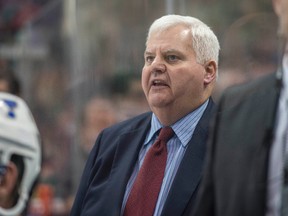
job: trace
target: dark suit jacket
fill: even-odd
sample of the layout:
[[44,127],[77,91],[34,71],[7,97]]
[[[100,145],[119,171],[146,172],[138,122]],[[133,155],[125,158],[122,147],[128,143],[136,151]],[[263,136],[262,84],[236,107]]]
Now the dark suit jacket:
[[[140,150],[150,126],[152,113],[149,112],[113,126],[103,131],[99,136],[88,159],[78,190],[74,204],[71,211],[71,216],[78,216],[82,215],[89,216],[120,216],[122,203],[127,183],[131,175]],[[192,207],[200,179],[206,146],[206,139],[208,135],[208,123],[212,111],[213,103],[211,99],[206,109],[196,128],[177,173],[165,204],[162,214],[164,216],[178,216],[187,214]]]
[[207,157],[205,164],[203,180],[200,187],[197,199],[196,213],[190,215],[201,216],[265,216],[268,159],[270,147],[273,139],[273,130],[275,115],[275,111],[278,101],[278,91],[275,84],[276,80],[275,75],[273,74],[259,80],[251,82],[247,84],[227,89],[220,100],[216,113],[216,117],[213,126],[213,135],[209,137]]

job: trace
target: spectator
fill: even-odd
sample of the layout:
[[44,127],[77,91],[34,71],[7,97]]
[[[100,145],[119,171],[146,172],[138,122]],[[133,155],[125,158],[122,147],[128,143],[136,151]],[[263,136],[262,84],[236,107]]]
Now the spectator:
[[1,70],[0,68],[0,92],[8,92],[18,96],[20,96],[21,91],[21,87],[20,83],[18,79],[12,70],[10,70],[2,68]]

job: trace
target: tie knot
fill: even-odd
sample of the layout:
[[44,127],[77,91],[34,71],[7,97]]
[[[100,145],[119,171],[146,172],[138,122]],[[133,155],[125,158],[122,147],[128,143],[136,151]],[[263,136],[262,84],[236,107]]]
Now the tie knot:
[[170,127],[163,127],[160,131],[160,133],[158,139],[163,141],[166,142],[174,135],[174,132],[172,128]]

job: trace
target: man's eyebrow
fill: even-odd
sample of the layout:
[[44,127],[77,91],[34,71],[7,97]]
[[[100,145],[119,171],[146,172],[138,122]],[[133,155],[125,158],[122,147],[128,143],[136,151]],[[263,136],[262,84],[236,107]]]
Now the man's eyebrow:
[[146,51],[145,50],[144,55],[152,55],[154,53],[150,51]]
[[[174,53],[182,53],[178,50],[174,49],[168,49],[161,52],[165,54]],[[145,51],[144,54],[147,55],[151,55],[155,53],[151,51],[150,51]]]
[[163,53],[167,54],[172,53],[180,53],[180,51],[175,49],[167,49],[169,50],[165,50]]

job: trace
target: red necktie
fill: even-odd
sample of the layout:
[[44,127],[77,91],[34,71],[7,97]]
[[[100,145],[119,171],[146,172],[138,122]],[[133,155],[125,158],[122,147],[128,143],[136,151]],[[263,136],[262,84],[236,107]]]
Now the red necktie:
[[125,207],[124,216],[152,216],[154,212],[156,204],[161,187],[164,175],[166,165],[167,157],[167,150],[166,146],[167,142],[174,134],[172,127],[165,127],[161,129],[159,136],[153,145],[151,146],[146,155],[143,163],[132,188]]

